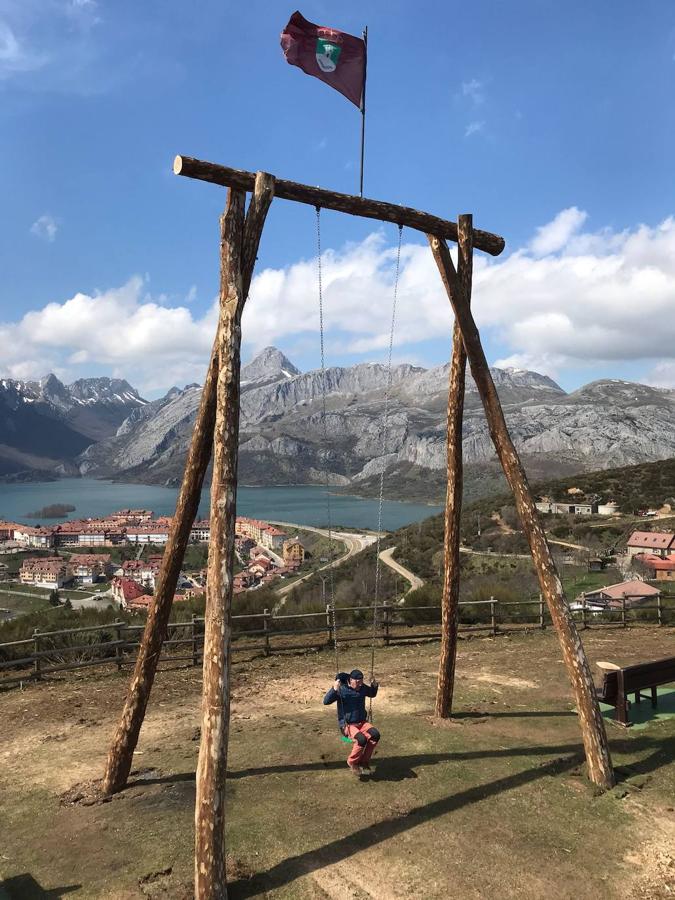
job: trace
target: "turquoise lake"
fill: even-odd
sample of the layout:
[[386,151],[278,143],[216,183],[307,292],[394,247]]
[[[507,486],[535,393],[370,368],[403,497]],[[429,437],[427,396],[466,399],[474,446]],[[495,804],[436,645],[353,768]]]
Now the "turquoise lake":
[[[90,479],[64,479],[53,482],[0,485],[0,518],[30,524],[48,524],[53,520],[33,518],[26,514],[56,503],[69,504],[77,508],[66,518],[100,517],[124,508],[149,508],[157,515],[172,515],[175,509],[177,489],[150,485],[115,483]],[[238,489],[237,510],[239,515],[266,520],[276,520],[324,527],[327,523],[326,490],[318,486],[242,487]],[[331,524],[367,529],[376,529],[378,517],[378,501],[330,493]],[[440,511],[442,507],[395,501],[384,501],[382,523],[384,530],[392,530],[428,517]],[[202,492],[200,516],[208,516],[209,490]]]

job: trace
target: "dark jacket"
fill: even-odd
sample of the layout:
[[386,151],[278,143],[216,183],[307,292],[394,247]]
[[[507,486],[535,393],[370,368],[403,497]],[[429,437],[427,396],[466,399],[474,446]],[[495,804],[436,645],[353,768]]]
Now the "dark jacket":
[[323,701],[324,706],[337,702],[337,710],[338,722],[340,729],[344,729],[345,724],[357,724],[367,720],[365,698],[377,696],[378,686],[362,684],[359,689],[354,689],[342,680],[342,674],[338,676],[341,681],[339,692],[331,687],[325,695]]

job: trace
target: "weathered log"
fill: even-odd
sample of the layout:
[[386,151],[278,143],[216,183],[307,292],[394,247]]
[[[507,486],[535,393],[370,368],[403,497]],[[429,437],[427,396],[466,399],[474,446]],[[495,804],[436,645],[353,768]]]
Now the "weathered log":
[[229,190],[227,211],[221,220],[221,271],[220,314],[218,330],[218,372],[210,519],[211,532],[207,572],[207,597],[205,623],[201,738],[196,783],[195,832],[195,899],[200,900],[219,900],[227,895],[225,860],[225,795],[230,703],[231,621],[236,503],[240,385],[241,318],[244,306],[241,274],[244,192]]
[[615,782],[604,724],[595,693],[591,670],[580,638],[570,612],[561,582],[542,527],[523,467],[509,434],[500,403],[481,343],[479,333],[445,241],[428,234],[429,242],[461,332],[472,375],[482,400],[491,436],[508,482],[512,490],[522,526],[530,547],[541,590],[545,598],[560,641],[563,657],[572,686],[584,744],[589,778],[595,784],[605,789],[611,788]]
[[[218,342],[216,337],[203,388],[175,512],[171,525],[154,595],[122,715],[110,748],[102,788],[105,794],[120,792],[126,784],[155,676],[178,579],[193,522],[198,510],[204,477],[211,458],[215,420]],[[258,173],[246,220],[242,258],[243,289],[246,296],[249,289],[260,239],[274,191],[274,180],[266,173]]]
[[[463,480],[462,433],[465,387],[466,356],[459,326],[454,322],[447,414],[447,484],[444,529],[444,574],[442,600],[442,630],[436,698],[435,715],[445,719],[451,715],[453,695],[459,621],[460,558],[459,551]],[[468,303],[471,297],[473,252],[471,215],[461,215],[458,220],[459,236],[458,276]]]
[[[275,197],[372,219],[403,225],[426,234],[433,234],[456,242],[458,238],[458,227],[456,223],[445,220],[425,212],[391,203],[331,191],[282,179],[275,179]],[[175,157],[173,170],[175,174],[205,181],[238,190],[251,190],[256,176],[252,173],[180,155]],[[484,231],[473,229],[474,247],[495,256],[503,251],[505,244],[503,237]]]

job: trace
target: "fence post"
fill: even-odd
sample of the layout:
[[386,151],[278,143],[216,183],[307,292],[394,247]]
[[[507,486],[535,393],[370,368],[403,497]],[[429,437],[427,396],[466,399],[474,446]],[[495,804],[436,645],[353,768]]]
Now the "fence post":
[[41,679],[41,659],[39,655],[40,649],[39,628],[35,627],[33,632],[34,642],[34,676],[36,680]]
[[544,608],[544,602],[542,592],[539,595],[539,623],[541,630],[545,629]]
[[624,594],[621,599],[621,617],[622,627],[626,628],[626,599]]
[[662,626],[663,623],[662,618],[662,610],[661,595],[660,592],[657,596],[657,622],[658,626]]
[[491,632],[493,636],[496,635],[496,627],[497,629],[496,620],[496,606],[493,595],[490,598],[490,606],[491,628]]
[[192,637],[192,664],[194,667],[198,666],[199,660],[197,636],[197,616],[194,612],[191,619]]
[[587,616],[586,598],[584,594],[582,601],[582,622],[584,630],[588,628]]
[[384,644],[388,647],[390,643],[389,624],[389,613],[390,601],[385,600],[383,604],[383,618]]
[[264,650],[264,654],[267,658],[270,654],[269,621],[268,623],[269,613],[269,609],[265,607],[263,614],[264,641],[265,645]]
[[120,643],[122,639],[122,630],[125,624],[123,621],[115,621],[114,625],[116,632],[117,645],[115,649],[115,654],[118,672],[122,669],[123,657],[123,648]]

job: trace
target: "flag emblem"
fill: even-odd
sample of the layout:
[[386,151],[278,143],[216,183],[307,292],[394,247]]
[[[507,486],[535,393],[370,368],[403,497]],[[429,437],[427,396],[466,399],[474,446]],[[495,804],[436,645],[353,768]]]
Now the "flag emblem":
[[295,11],[281,34],[281,47],[288,63],[301,69],[306,73],[322,81],[339,92],[361,109],[365,86],[367,46],[364,40],[331,27],[315,24],[305,19],[300,12]]
[[341,51],[341,48],[336,44],[321,37],[317,39],[316,48],[316,60],[322,72],[327,73],[334,72],[337,67]]

